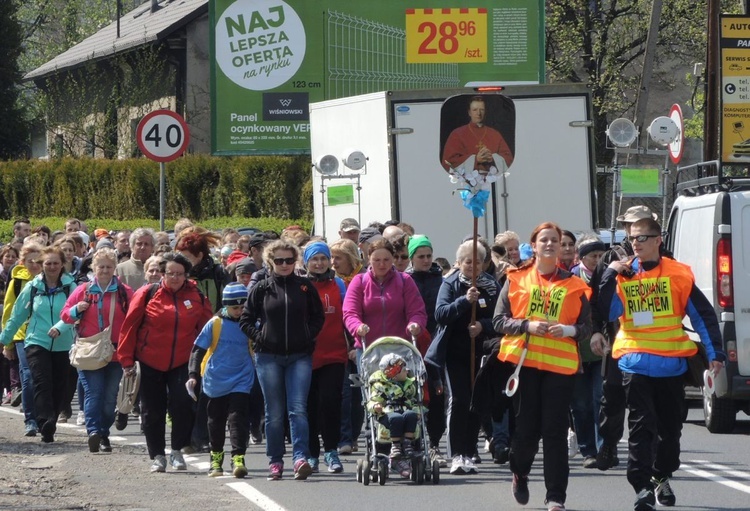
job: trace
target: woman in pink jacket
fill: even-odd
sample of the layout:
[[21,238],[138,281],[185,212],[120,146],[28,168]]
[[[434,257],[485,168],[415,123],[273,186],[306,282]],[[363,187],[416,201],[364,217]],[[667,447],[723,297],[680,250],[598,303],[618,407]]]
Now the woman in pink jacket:
[[[117,259],[115,251],[109,248],[101,248],[94,254],[92,262],[94,277],[92,281],[77,287],[68,298],[61,314],[61,319],[66,323],[72,324],[79,320],[77,329],[79,337],[90,337],[110,327],[111,341],[116,344],[133,292],[131,288],[124,284],[114,275]],[[115,411],[118,387],[122,374],[122,369],[115,352],[112,361],[102,368],[95,370],[79,370],[79,377],[84,389],[84,412],[90,452],[112,452],[108,434],[115,418]],[[110,310],[115,300],[113,319],[110,326]]]
[[343,305],[343,315],[346,328],[355,338],[355,348],[362,350],[361,338],[367,336],[372,341],[384,336],[394,336],[408,339],[412,335],[417,337],[426,326],[427,318],[424,302],[416,285],[409,275],[396,270],[393,264],[395,252],[391,243],[383,237],[369,245],[369,267],[366,273],[356,275],[352,280],[347,290]]

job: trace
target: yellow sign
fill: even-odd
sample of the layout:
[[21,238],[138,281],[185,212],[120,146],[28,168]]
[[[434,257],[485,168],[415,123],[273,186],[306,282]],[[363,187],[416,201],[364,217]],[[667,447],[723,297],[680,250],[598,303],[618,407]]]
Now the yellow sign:
[[721,18],[722,121],[721,128],[721,160],[726,163],[733,162],[750,162],[750,16],[726,16]]
[[487,8],[443,8],[441,9],[407,9],[405,26],[406,36],[406,63],[483,63],[488,61],[487,38]]
[[621,284],[622,289],[625,296],[625,317],[632,318],[635,313],[647,311],[653,312],[653,317],[668,316],[673,314],[673,308],[671,288],[671,282],[669,278],[649,278],[645,279],[635,279]]
[[564,299],[568,291],[565,286],[554,286],[550,289],[542,289],[540,286],[532,284],[527,314],[526,318],[536,318],[556,321],[559,320]]

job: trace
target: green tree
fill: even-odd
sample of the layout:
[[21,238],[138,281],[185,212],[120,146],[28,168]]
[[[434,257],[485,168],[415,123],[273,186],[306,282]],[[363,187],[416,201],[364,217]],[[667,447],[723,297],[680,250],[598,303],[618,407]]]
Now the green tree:
[[[590,83],[593,97],[595,132],[597,139],[597,154],[602,162],[608,161],[611,155],[604,151],[607,120],[626,114],[635,105],[649,26],[652,2],[648,0],[556,0],[547,3],[546,55],[548,78],[549,82],[566,81]],[[654,63],[655,71],[651,88],[657,87],[668,89],[675,85],[674,77],[683,75],[672,72],[675,67],[705,61],[706,46],[707,0],[664,0],[658,30],[659,35]],[[722,12],[742,12],[742,0],[722,0]]]
[[19,86],[21,79],[18,61],[22,46],[22,31],[17,17],[18,5],[17,0],[5,0],[0,3],[0,51],[4,57],[0,61],[0,120],[0,159],[8,159],[20,156],[26,152],[28,145],[28,132],[23,110],[19,102]]

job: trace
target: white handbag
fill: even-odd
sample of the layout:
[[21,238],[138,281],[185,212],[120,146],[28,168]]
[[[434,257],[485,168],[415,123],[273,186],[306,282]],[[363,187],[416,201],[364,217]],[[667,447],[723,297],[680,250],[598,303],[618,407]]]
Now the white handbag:
[[111,338],[111,329],[114,316],[116,297],[112,297],[109,315],[109,325],[102,331],[90,337],[78,337],[70,350],[69,354],[70,364],[75,367],[81,370],[95,370],[100,369],[107,365],[112,359],[114,354],[114,347]]

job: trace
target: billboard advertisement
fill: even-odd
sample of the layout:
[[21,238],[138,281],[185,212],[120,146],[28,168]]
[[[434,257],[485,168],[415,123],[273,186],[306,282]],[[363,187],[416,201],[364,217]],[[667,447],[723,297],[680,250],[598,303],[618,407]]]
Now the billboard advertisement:
[[493,84],[542,83],[544,75],[544,0],[477,0],[470,4],[446,0],[382,0],[376,3],[354,2],[341,0],[210,0],[212,153],[217,154],[309,154],[309,103],[384,90],[432,89]]
[[721,160],[725,163],[750,161],[750,17],[725,15],[721,17],[721,37],[720,41],[721,53],[722,120],[721,125]]

